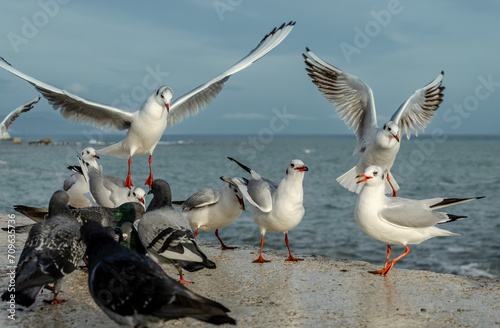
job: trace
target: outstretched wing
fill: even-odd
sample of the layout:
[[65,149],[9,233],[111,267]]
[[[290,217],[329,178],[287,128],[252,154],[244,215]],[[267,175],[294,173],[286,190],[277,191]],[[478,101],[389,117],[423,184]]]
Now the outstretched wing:
[[66,119],[70,118],[74,123],[89,123],[97,127],[104,128],[110,127],[119,130],[129,129],[133,118],[133,113],[127,112],[111,106],[104,105],[94,102],[86,100],[67,91],[59,89],[27,75],[14,68],[0,56],[0,67],[25,80],[31,84],[47,99],[54,109],[60,109],[61,115]]
[[252,50],[249,54],[234,65],[213,79],[199,86],[176,100],[170,107],[170,111],[168,117],[168,125],[171,126],[180,122],[186,117],[197,114],[201,110],[205,108],[222,89],[224,84],[229,78],[233,74],[249,66],[269,52],[285,39],[295,25],[295,22],[291,22],[278,28],[274,28],[269,34],[264,37],[257,47]]
[[442,71],[434,80],[422,88],[416,90],[408,100],[400,106],[391,118],[391,121],[399,125],[400,129],[405,131],[408,139],[410,139],[412,128],[414,131],[416,136],[418,136],[418,132],[417,127],[424,129],[426,125],[430,122],[439,106],[443,100],[443,91],[445,87],[441,86],[444,75]]
[[354,154],[363,153],[367,145],[371,140],[377,128],[376,110],[372,91],[369,86],[360,79],[353,75],[346,73],[322,60],[306,47],[307,54],[303,54],[304,59],[307,66],[306,70],[314,83],[323,94],[323,96],[331,102],[337,107],[336,111],[349,128],[353,127],[358,142]]
[[39,101],[40,97],[38,95],[38,97],[27,103],[17,108],[7,115],[4,120],[0,123],[0,136],[4,136],[5,131],[6,133],[10,126],[20,115],[20,114],[28,111],[33,108],[33,105]]

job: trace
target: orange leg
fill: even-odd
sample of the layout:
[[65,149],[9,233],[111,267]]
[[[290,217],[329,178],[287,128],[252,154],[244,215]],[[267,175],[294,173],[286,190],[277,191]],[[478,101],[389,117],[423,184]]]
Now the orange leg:
[[262,234],[261,243],[260,253],[259,257],[255,260],[254,259],[253,263],[261,263],[270,262],[272,261],[266,260],[262,257],[262,251],[264,243],[264,234]]
[[132,159],[131,161],[132,156],[129,157],[128,166],[128,174],[126,179],[125,186],[129,188],[130,190],[133,185],[131,179],[131,167]]
[[148,178],[145,183],[145,185],[148,185],[151,190],[151,186],[153,182],[153,178],[151,164],[151,159],[152,155],[150,153],[149,160],[150,174]]
[[389,183],[393,191],[393,197],[397,197],[397,193],[391,182],[389,177],[389,173],[387,173],[387,180]]
[[57,299],[58,292],[54,292],[54,296],[52,300],[44,300],[44,302],[52,305],[55,304],[63,302],[65,302],[68,300],[64,299]]
[[195,239],[196,238],[198,233],[199,228],[197,228],[194,234]]
[[180,269],[178,269],[180,277],[179,282],[179,283],[184,284],[193,284],[193,282],[191,282],[184,280],[183,276],[182,269],[178,268]]
[[303,259],[293,257],[289,246],[288,239],[288,235],[289,234],[285,233],[285,240],[289,253],[289,257],[284,261],[302,261]]
[[391,248],[390,244],[387,244],[387,255],[386,260],[384,266],[385,267],[381,270],[373,271],[369,271],[370,273],[377,274],[381,274],[387,267],[389,259],[391,252]]
[[215,232],[216,237],[218,238],[221,244],[221,248],[224,250],[229,249],[235,249],[238,247],[230,247],[225,245],[222,240],[219,236],[218,233],[218,229],[216,229]]
[[389,273],[397,261],[399,260],[408,254],[410,251],[409,247],[406,244],[405,246],[406,250],[405,251],[403,254],[396,258],[391,261],[386,268],[384,268],[380,274],[385,276],[386,275]]

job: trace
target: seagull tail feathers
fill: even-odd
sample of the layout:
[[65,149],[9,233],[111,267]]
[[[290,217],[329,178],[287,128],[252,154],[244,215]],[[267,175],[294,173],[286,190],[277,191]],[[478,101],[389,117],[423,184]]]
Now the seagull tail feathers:
[[122,142],[120,142],[96,151],[98,154],[102,154],[120,158],[123,159],[127,159],[131,156],[128,152],[123,149]]

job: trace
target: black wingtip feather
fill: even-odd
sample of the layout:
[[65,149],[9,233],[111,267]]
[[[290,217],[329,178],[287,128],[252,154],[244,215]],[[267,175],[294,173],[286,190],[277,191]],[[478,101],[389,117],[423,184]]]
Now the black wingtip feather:
[[227,158],[232,161],[238,165],[249,173],[251,173],[251,169],[243,164],[234,159],[230,157]]

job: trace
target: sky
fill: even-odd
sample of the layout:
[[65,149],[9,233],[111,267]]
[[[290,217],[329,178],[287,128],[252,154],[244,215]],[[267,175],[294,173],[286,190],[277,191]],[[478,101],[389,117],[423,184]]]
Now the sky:
[[[0,13],[0,55],[19,70],[44,82],[96,102],[135,111],[154,90],[145,80],[172,87],[175,99],[214,77],[248,54],[272,28],[294,20],[296,25],[288,37],[266,56],[230,78],[221,92],[204,111],[166,130],[165,135],[194,134],[260,134],[270,130],[277,134],[322,134],[346,135],[353,134],[336,113],[334,106],[325,99],[307,76],[302,55],[306,46],[329,63],[362,79],[373,89],[380,126],[384,123],[415,90],[422,87],[444,70],[445,99],[425,133],[480,135],[499,134],[500,112],[496,106],[500,101],[500,19],[500,1],[354,1],[251,0],[123,1],[27,0],[23,1],[2,1]],[[20,117],[11,127],[10,135],[37,134],[83,134],[93,127],[67,121],[42,98],[35,108]],[[30,84],[0,68],[0,118],[39,95]]]

